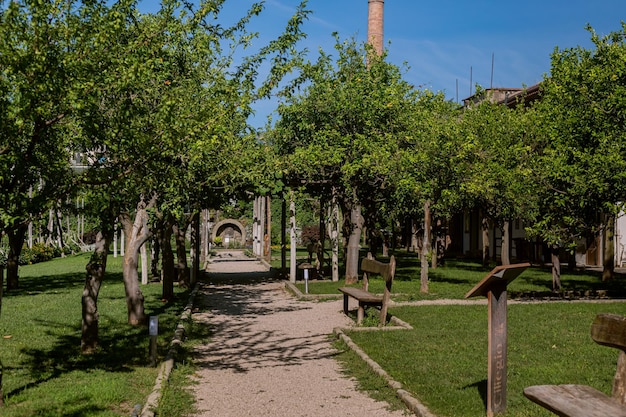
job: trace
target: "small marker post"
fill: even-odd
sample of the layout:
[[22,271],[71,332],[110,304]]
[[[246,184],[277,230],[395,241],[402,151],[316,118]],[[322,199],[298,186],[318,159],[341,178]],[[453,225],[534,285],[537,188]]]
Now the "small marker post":
[[149,316],[149,325],[150,347],[150,366],[155,367],[157,363],[157,349],[158,327],[158,316]]

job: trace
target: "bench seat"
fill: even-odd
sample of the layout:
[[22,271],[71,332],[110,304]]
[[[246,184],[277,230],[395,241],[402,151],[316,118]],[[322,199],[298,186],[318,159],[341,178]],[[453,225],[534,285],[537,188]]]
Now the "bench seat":
[[364,317],[364,308],[367,306],[383,306],[383,297],[371,293],[360,288],[352,287],[342,287],[337,289],[343,293],[344,299],[343,308],[346,315],[348,314],[348,300],[350,296],[358,301],[357,320],[357,324],[361,324]]
[[595,389],[589,386],[583,385],[569,385],[540,385],[528,387],[524,389],[524,395],[531,400],[559,416],[566,417],[626,417],[626,408],[614,399]]
[[596,315],[591,327],[591,339],[601,345],[620,349],[611,397],[590,386],[569,384],[559,385],[537,385],[524,388],[524,394],[527,398],[556,414],[563,417],[626,417],[626,317],[613,314],[603,313]]
[[[374,259],[371,253],[368,254],[367,258],[363,258],[361,262],[361,269],[363,273],[363,288],[349,287],[342,287],[337,289],[343,293],[344,302],[343,307],[346,316],[348,313],[348,305],[349,297],[355,298],[358,302],[357,319],[357,324],[361,324],[364,317],[365,307],[370,306],[380,306],[380,326],[384,326],[387,318],[387,309],[390,299],[391,286],[395,273],[396,264],[395,257],[391,256],[389,263],[383,263]],[[375,274],[382,276],[385,282],[384,294],[382,296],[373,294],[368,291],[368,275]]]
[[337,290],[345,294],[343,296],[349,296],[361,302],[367,303],[371,305],[382,305],[383,297],[371,293],[362,289],[353,287],[342,287]]

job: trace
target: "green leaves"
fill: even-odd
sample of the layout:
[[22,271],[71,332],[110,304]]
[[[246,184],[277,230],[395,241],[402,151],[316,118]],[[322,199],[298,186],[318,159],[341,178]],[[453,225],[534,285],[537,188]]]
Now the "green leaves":
[[539,220],[532,232],[542,236],[548,242],[572,242],[579,238],[593,236],[602,226],[602,213],[615,213],[615,206],[626,199],[626,187],[623,174],[626,167],[626,131],[624,127],[626,120],[626,45],[624,41],[625,27],[621,31],[600,37],[589,27],[594,47],[593,51],[578,47],[561,50],[556,49],[552,56],[551,76],[543,82],[543,98],[537,109],[541,116],[545,140],[540,146],[537,158],[537,178],[541,185],[542,210]]

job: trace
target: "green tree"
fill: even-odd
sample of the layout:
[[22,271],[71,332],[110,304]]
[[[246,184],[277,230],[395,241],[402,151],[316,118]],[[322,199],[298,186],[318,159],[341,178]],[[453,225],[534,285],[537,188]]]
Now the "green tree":
[[530,126],[525,123],[527,109],[522,105],[512,108],[486,99],[475,105],[466,108],[461,119],[461,133],[463,140],[463,150],[467,155],[469,174],[462,185],[469,205],[480,209],[483,216],[483,261],[487,263],[488,253],[488,229],[490,223],[500,228],[502,237],[501,256],[501,263],[505,265],[510,263],[510,221],[520,220],[526,223],[533,219],[536,212],[536,184],[532,174],[532,161],[533,155],[527,142],[531,136]]
[[412,218],[423,217],[420,286],[422,292],[428,292],[428,257],[432,256],[435,263],[437,255],[431,253],[433,236],[432,231],[432,219],[446,219],[461,206],[460,187],[460,175],[466,167],[462,160],[462,148],[458,141],[458,105],[446,100],[443,94],[426,91],[419,92],[419,97],[410,109],[408,117],[412,120],[409,131],[402,139],[393,178],[395,186],[394,204],[399,212],[408,214]]
[[74,21],[63,6],[55,2],[12,1],[0,7],[0,185],[2,190],[0,205],[0,233],[9,235],[10,250],[7,267],[7,290],[18,288],[18,261],[28,223],[60,198],[68,196],[71,190],[68,186],[69,170],[68,162],[70,155],[65,124],[72,105],[68,92],[68,78],[80,64],[71,59],[70,39],[76,28]]
[[285,174],[291,184],[306,183],[309,194],[317,196],[323,195],[337,199],[344,214],[343,236],[347,239],[346,281],[351,282],[358,278],[358,253],[364,217],[376,217],[382,201],[391,188],[389,177],[390,161],[395,157],[399,138],[405,135],[409,125],[408,109],[414,98],[413,88],[403,80],[400,69],[386,62],[384,57],[377,57],[369,47],[358,47],[354,41],[340,42],[336,36],[337,59],[321,50],[317,62],[304,64],[301,77],[296,82],[301,88],[292,94],[287,94],[278,110],[280,117],[271,136],[278,152],[283,158]]
[[[77,118],[80,128],[77,144],[93,161],[79,181],[91,191],[94,208],[102,208],[101,229],[109,231],[116,217],[120,218],[128,237],[124,272],[129,324],[143,324],[146,319],[137,271],[139,249],[154,232],[149,228],[156,216],[161,219],[165,240],[177,220],[186,228],[184,215],[225,199],[258,178],[262,169],[255,161],[262,160],[263,151],[254,131],[246,125],[253,101],[268,94],[288,69],[295,42],[303,35],[299,28],[306,13],[303,3],[289,23],[283,35],[243,60],[239,67],[235,63],[235,50],[247,44],[252,36],[246,30],[247,23],[262,10],[256,4],[230,29],[216,23],[224,1],[207,1],[196,5],[171,1],[165,1],[157,14],[141,15],[137,13],[134,0],[102,8],[97,27],[84,42],[97,51],[92,62],[92,77],[83,80],[93,87]],[[97,330],[97,295],[103,272],[104,253],[94,257],[95,274],[88,276],[84,294],[83,326],[84,351],[92,351],[98,338],[85,337],[88,332],[85,323],[89,320],[91,332]],[[164,251],[164,298],[170,298],[173,275],[173,253],[162,245]],[[259,66],[264,60],[279,57],[266,80],[257,83]],[[107,243],[96,247],[108,248]]]
[[[626,26],[622,23],[622,30],[600,37],[589,27],[594,48],[586,49],[580,46],[562,50],[556,49],[552,55],[551,74],[542,82],[543,98],[539,105],[540,119],[545,131],[542,141],[537,142],[538,162],[537,176],[542,190],[540,215],[531,230],[552,247],[566,247],[572,250],[579,239],[591,239],[604,229],[606,235],[611,236],[614,219],[626,198],[626,132],[624,128],[626,120]],[[609,244],[609,254],[605,253],[603,279],[612,279],[614,266],[612,248]]]

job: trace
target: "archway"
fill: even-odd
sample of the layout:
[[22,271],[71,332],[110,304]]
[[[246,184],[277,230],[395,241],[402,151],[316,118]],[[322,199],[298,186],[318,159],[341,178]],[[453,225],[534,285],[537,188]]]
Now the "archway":
[[234,219],[225,219],[213,225],[212,232],[212,241],[214,242],[217,237],[221,238],[221,240],[223,247],[244,247],[246,243],[246,233],[245,228],[242,223]]

